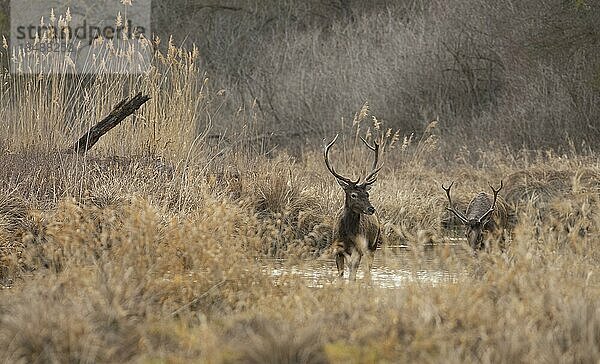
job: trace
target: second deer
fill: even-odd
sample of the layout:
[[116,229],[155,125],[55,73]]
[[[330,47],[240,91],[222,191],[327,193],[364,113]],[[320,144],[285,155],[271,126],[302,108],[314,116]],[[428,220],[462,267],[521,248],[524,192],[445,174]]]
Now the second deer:
[[442,183],[442,188],[446,193],[448,199],[449,205],[446,209],[454,214],[466,227],[466,237],[469,244],[474,250],[479,250],[485,248],[484,235],[495,232],[499,229],[496,219],[492,218],[496,208],[498,194],[503,186],[502,180],[499,188],[495,190],[493,186],[489,185],[493,193],[493,199],[488,193],[481,192],[471,200],[466,211],[464,214],[454,208],[450,195],[450,190],[454,183],[453,181],[447,189]]
[[335,178],[344,191],[345,195],[344,205],[337,217],[334,232],[332,247],[336,262],[339,277],[343,277],[345,261],[348,261],[350,280],[355,280],[357,271],[363,256],[366,255],[367,265],[364,275],[370,280],[370,272],[373,262],[375,252],[380,242],[380,224],[370,200],[368,191],[377,179],[377,175],[381,168],[377,167],[378,161],[379,146],[375,141],[372,147],[362,137],[361,139],[367,147],[373,151],[375,156],[371,171],[360,184],[360,178],[354,181],[337,173],[331,165],[329,158],[329,151],[336,141],[337,136],[325,147],[324,154],[325,163],[329,171]]

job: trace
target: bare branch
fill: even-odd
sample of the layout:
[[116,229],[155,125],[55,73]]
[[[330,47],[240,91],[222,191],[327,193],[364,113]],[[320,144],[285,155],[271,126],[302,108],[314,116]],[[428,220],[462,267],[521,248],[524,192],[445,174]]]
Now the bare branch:
[[98,142],[100,138],[126,118],[140,108],[144,103],[150,99],[149,96],[139,93],[130,100],[126,98],[119,102],[107,116],[97,124],[91,128],[68,150],[80,154],[84,154],[89,150]]

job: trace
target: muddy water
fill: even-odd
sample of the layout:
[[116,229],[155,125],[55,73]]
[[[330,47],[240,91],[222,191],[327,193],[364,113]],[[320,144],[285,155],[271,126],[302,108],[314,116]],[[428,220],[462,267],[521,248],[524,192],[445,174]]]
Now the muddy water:
[[[468,259],[469,250],[465,248],[465,243],[461,241],[422,249],[416,251],[404,246],[388,246],[378,250],[375,256],[373,267],[371,271],[371,283],[375,286],[386,288],[394,288],[401,287],[408,282],[418,282],[435,285],[441,282],[455,282],[465,272],[460,270],[460,264],[451,264],[462,259]],[[274,260],[265,266],[265,271],[275,278],[282,278],[290,275],[304,279],[309,287],[321,287],[338,283],[336,265],[333,259],[326,260],[311,260],[293,264],[284,260]],[[363,281],[365,263],[363,260],[357,274],[357,281]],[[346,271],[344,280],[347,280],[347,266]]]

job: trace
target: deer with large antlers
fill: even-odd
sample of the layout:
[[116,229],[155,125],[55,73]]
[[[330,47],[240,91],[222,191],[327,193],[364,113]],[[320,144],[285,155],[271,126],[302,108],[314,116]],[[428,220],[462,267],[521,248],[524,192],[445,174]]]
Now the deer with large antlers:
[[380,242],[380,224],[370,200],[368,191],[377,179],[377,175],[382,166],[377,167],[378,162],[379,146],[376,141],[372,147],[364,138],[360,138],[368,148],[374,152],[374,160],[371,170],[361,184],[360,178],[354,181],[337,173],[330,163],[329,152],[339,136],[337,135],[324,149],[324,156],[326,167],[335,178],[344,191],[345,195],[344,205],[337,217],[334,232],[332,247],[336,262],[339,277],[343,277],[345,262],[348,261],[350,280],[355,280],[357,271],[363,256],[366,255],[367,263],[365,278],[370,279],[370,272],[373,262],[375,252]]
[[446,209],[454,214],[466,227],[466,237],[469,244],[474,250],[479,250],[485,248],[484,235],[494,232],[498,229],[498,223],[492,218],[496,208],[498,194],[503,186],[502,180],[499,188],[495,189],[491,184],[489,185],[493,193],[493,198],[485,192],[481,192],[471,200],[465,214],[455,209],[450,196],[450,190],[454,183],[453,181],[447,189],[442,183],[442,188],[446,193],[448,199],[449,205]]

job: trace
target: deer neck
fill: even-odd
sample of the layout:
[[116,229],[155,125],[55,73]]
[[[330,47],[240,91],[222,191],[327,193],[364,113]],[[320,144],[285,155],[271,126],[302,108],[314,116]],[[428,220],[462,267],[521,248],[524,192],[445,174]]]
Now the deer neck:
[[346,205],[342,216],[341,223],[343,228],[342,230],[349,236],[356,236],[358,233],[360,224],[361,214],[357,213],[352,210]]

